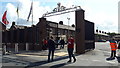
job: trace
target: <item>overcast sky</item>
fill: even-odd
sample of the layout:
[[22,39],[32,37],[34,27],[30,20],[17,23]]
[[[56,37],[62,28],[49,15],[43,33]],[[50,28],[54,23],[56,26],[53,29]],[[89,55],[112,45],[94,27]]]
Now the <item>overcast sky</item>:
[[[60,2],[61,4],[62,5],[69,8],[70,7],[73,5],[80,6],[81,6],[81,8],[85,10],[85,19],[95,23],[95,28],[96,30],[98,26],[98,29],[106,32],[118,32],[118,4],[119,0],[33,0],[33,7],[34,11],[33,10],[34,18],[34,24],[38,24],[36,23],[38,22],[40,17],[45,13],[48,11],[49,12],[50,12],[55,8],[57,7],[57,3]],[[31,23],[26,21],[30,10],[31,2],[32,0],[0,0],[0,21],[2,21],[2,17],[5,10],[7,10],[7,18],[10,23],[10,24],[6,26],[9,27],[10,27],[13,21],[17,22],[17,24],[22,25],[29,25],[30,27]],[[68,22],[67,17],[71,18],[70,19],[70,25],[73,24],[75,24],[75,19],[74,12],[70,13],[69,13],[62,15],[57,16],[49,17],[46,19],[48,20],[56,22],[63,21],[64,23],[64,24],[68,25]],[[19,19],[18,19],[16,11],[17,9],[18,3],[19,5]],[[30,20],[31,21],[31,17]]]

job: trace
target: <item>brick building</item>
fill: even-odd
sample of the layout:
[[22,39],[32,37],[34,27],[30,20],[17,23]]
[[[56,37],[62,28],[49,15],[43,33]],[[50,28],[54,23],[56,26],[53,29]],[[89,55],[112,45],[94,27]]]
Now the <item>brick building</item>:
[[42,43],[43,39],[47,38],[48,37],[53,36],[54,38],[54,40],[58,40],[60,38],[64,38],[66,42],[69,35],[70,37],[70,35],[74,36],[76,45],[76,53],[80,54],[85,53],[85,51],[89,49],[93,49],[95,48],[94,37],[94,23],[86,20],[84,18],[84,10],[82,9],[80,9],[75,11],[75,24],[76,25],[72,26],[63,25],[63,23],[57,23],[45,20],[47,19],[45,18],[39,18],[39,22],[37,24],[30,27],[23,26],[19,26],[19,28],[14,22],[10,29],[3,32],[2,33],[2,42],[7,44],[7,47],[14,48],[15,48],[14,44],[18,43],[18,47],[20,51],[20,49],[25,50],[26,48],[26,44],[27,42],[29,46],[29,50],[42,50]]

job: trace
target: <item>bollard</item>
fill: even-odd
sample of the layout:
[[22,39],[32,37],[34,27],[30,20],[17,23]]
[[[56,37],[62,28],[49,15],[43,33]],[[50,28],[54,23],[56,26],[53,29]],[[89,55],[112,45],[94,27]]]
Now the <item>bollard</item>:
[[29,46],[27,42],[26,44],[26,51],[30,50],[29,49]]
[[15,53],[18,53],[18,43],[15,43]]
[[3,55],[6,55],[6,44],[4,44],[3,49]]

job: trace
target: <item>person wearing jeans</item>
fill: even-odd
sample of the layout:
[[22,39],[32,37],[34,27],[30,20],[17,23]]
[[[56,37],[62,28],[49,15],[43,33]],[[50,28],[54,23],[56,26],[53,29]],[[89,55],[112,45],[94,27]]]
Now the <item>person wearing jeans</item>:
[[110,40],[111,53],[110,59],[111,58],[115,58],[116,56],[117,44],[113,38],[112,40]]
[[71,62],[72,60],[72,56],[74,60],[73,62],[76,62],[76,59],[73,53],[74,47],[74,40],[71,35],[70,38],[68,40],[68,47],[67,51],[68,49],[69,61],[67,62]]

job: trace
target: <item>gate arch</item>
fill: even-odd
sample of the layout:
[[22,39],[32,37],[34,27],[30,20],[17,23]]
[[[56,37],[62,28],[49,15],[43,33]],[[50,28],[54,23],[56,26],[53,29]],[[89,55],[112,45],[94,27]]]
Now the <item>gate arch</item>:
[[[89,30],[89,27],[85,24],[88,24],[88,22],[89,21],[85,21],[84,17],[84,13],[85,11],[84,10],[80,8],[80,9],[75,10],[73,11],[64,12],[60,14],[54,14],[57,15],[59,15],[71,12],[74,12],[75,11],[75,26],[76,24],[75,31],[75,38],[76,48],[76,52],[77,54],[81,54],[85,53],[86,50],[90,49],[94,49],[95,48],[94,39],[94,23],[90,22],[89,23],[92,23],[89,25],[91,28],[91,32],[87,34],[87,32],[85,31]],[[41,23],[39,26],[42,28],[46,28],[46,25],[44,24],[47,24],[47,21],[45,17],[47,17],[54,16],[54,15],[50,15],[48,14],[52,14],[52,12],[46,14],[45,13],[42,18],[39,18],[39,23]],[[47,33],[45,32],[47,32],[46,29],[40,29],[40,32],[44,33],[44,35],[41,34],[40,36],[41,40],[45,38]],[[91,36],[90,35],[93,37],[90,39],[86,38],[89,37],[87,35]],[[49,15],[48,16],[44,16],[44,15],[48,15],[47,14]]]

